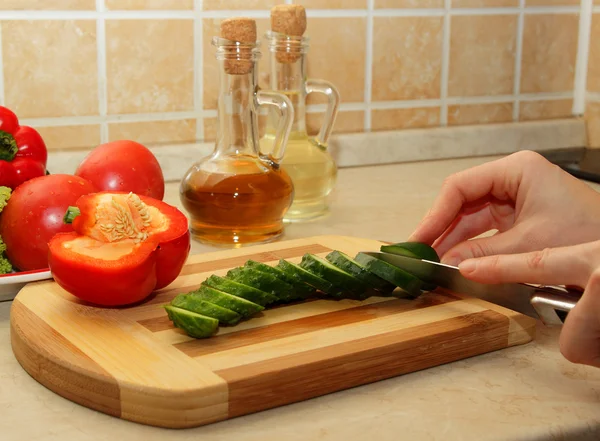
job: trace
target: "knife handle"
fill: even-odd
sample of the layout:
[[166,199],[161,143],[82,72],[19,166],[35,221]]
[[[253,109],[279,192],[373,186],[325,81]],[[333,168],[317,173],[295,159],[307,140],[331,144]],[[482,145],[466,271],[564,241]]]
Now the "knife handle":
[[538,286],[530,300],[532,305],[539,315],[542,322],[547,326],[562,326],[567,315],[577,303],[583,293],[560,286]]

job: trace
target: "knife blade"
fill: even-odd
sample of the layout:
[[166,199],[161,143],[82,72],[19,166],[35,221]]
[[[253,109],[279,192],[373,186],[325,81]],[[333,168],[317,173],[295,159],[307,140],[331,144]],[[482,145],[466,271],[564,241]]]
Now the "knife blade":
[[546,326],[562,325],[567,313],[573,308],[582,294],[577,291],[557,286],[544,286],[520,283],[484,284],[468,279],[462,275],[458,267],[432,261],[390,253],[363,251],[362,253],[379,259],[411,274],[423,281],[455,292],[484,300],[541,320]]

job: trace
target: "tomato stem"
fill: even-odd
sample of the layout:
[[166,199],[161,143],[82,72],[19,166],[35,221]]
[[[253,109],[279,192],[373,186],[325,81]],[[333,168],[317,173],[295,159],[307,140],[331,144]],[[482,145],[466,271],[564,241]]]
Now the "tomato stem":
[[7,161],[12,161],[17,153],[18,151],[18,147],[14,138],[11,134],[4,131],[0,130],[0,159]]
[[66,224],[72,224],[73,220],[82,213],[80,211],[79,207],[69,206],[63,218],[63,222]]

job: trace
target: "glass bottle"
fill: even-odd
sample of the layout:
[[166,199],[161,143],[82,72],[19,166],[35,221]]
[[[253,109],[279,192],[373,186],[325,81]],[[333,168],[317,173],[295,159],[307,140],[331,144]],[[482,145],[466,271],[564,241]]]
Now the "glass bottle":
[[[293,199],[293,185],[289,176],[280,166],[293,119],[294,110],[288,98],[277,93],[258,90],[257,60],[260,56],[258,44],[241,43],[214,36],[211,43],[215,46],[219,69],[220,87],[218,100],[217,137],[213,153],[191,167],[182,179],[180,186],[180,198],[191,219],[191,234],[197,240],[208,244],[235,247],[272,241],[280,236],[284,229],[283,218]],[[270,154],[260,153],[258,137],[258,108],[262,105],[271,106],[278,110],[279,120]]]
[[[324,216],[329,211],[327,197],[334,188],[337,178],[337,167],[327,148],[328,141],[337,115],[340,98],[339,93],[334,85],[324,80],[306,78],[306,60],[309,38],[301,36],[292,36],[269,31],[265,34],[269,44],[271,60],[270,87],[272,91],[286,95],[294,105],[294,119],[285,154],[282,161],[282,167],[292,178],[295,193],[293,202],[285,217],[285,221],[292,222],[311,220]],[[327,97],[328,101],[322,125],[318,134],[311,138],[306,132],[306,96],[311,93],[321,93]],[[276,137],[277,115],[270,111],[265,134],[261,140],[261,148],[266,151],[271,148]]]

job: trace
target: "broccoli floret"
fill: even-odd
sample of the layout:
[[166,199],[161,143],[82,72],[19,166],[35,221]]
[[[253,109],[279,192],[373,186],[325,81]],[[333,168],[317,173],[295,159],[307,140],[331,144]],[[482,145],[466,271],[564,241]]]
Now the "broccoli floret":
[[13,268],[11,264],[7,258],[3,256],[0,256],[0,274],[8,274],[12,272]]
[[0,186],[0,212],[5,208],[11,196],[12,192],[13,191],[9,188],[4,186]]
[[7,248],[5,243],[4,242],[1,236],[0,237],[0,255],[5,252]]

